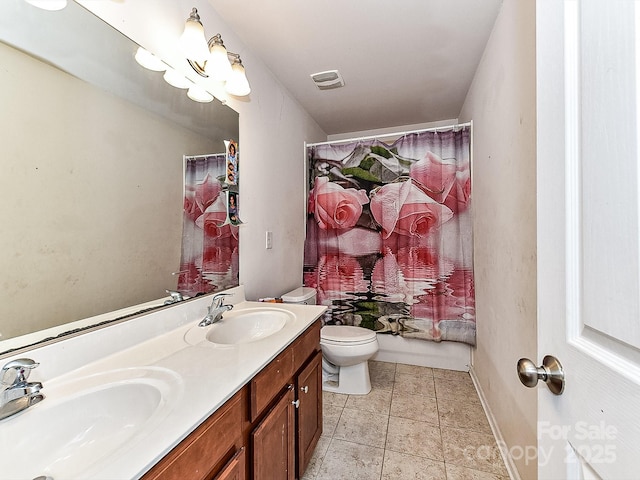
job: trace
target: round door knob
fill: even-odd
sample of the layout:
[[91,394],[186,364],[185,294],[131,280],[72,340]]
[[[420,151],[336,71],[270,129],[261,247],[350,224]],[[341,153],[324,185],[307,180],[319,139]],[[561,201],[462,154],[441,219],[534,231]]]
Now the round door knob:
[[300,389],[304,394],[308,393],[308,386],[302,386],[304,387],[300,387]]
[[535,387],[540,379],[544,381],[547,385],[551,392],[557,395],[561,395],[564,390],[565,381],[563,368],[559,361],[553,356],[548,355],[544,357],[542,366],[538,367],[529,359],[525,358],[520,359],[517,364],[517,373],[522,384],[530,388]]

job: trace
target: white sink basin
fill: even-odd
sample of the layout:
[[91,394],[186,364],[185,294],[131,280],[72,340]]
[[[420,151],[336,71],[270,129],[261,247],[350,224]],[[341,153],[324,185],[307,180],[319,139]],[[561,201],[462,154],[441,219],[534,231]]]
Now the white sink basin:
[[193,346],[205,341],[221,345],[233,345],[249,343],[264,339],[282,330],[288,322],[295,320],[295,315],[288,311],[282,309],[265,307],[266,308],[248,308],[224,313],[220,321],[208,327],[195,326],[188,330],[185,336],[185,341]]
[[42,392],[45,396],[44,400],[18,414],[0,421],[0,462],[3,479],[29,479],[41,476],[47,476],[53,479],[88,478],[99,475],[101,462],[117,462],[117,450],[130,448],[132,444],[144,438],[174,407],[180,395],[182,384],[178,376],[169,370],[157,368],[134,368],[107,372],[49,386],[45,383]]

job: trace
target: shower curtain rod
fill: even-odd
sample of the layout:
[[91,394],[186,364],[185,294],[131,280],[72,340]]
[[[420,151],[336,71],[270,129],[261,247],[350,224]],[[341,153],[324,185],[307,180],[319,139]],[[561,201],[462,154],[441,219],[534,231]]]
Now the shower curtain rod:
[[437,132],[438,130],[449,129],[457,127],[464,127],[472,125],[472,121],[469,122],[435,127],[410,131],[399,132],[375,135],[345,139],[313,143],[307,143],[305,147],[310,147],[350,142],[361,140],[367,140],[391,137],[400,136],[416,133],[428,132],[432,131]]
[[226,154],[227,153],[224,152],[220,153],[203,154],[197,155],[183,155],[183,159],[189,158],[190,159],[198,159],[210,157],[222,156],[226,156]]

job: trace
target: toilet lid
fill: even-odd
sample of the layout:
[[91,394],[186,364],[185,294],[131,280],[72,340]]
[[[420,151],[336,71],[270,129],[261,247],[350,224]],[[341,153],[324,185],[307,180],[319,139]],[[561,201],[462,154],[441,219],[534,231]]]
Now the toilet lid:
[[376,333],[372,330],[360,327],[328,325],[321,328],[321,340],[326,340],[337,343],[361,343],[371,341],[376,339]]

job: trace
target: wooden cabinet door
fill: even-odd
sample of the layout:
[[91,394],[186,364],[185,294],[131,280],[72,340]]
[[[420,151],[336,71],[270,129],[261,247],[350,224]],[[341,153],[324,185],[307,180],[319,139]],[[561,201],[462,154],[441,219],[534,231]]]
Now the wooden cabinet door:
[[253,446],[253,478],[267,480],[294,480],[295,476],[295,452],[294,448],[295,436],[295,425],[294,388],[289,388],[261,422],[257,426],[251,434]]
[[242,447],[231,459],[225,466],[214,478],[214,480],[246,480],[245,469],[245,447]]
[[298,375],[296,379],[297,393],[299,401],[297,412],[298,425],[297,448],[298,459],[297,466],[299,479],[304,474],[322,432],[323,421],[322,416],[322,352],[317,352],[310,362]]

